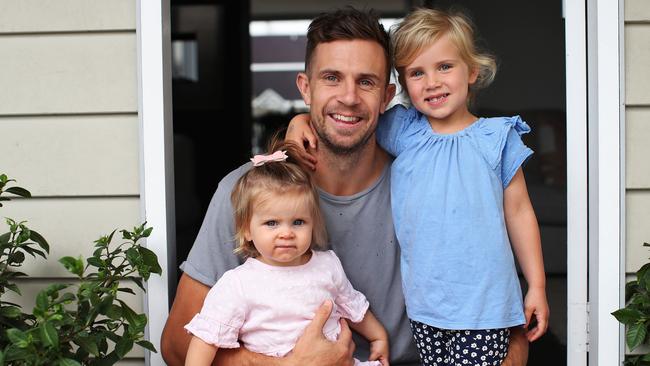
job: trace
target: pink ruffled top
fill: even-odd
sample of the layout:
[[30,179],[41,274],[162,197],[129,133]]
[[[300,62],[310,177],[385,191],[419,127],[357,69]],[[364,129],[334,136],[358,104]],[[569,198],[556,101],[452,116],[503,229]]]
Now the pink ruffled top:
[[271,266],[250,257],[243,265],[225,273],[208,293],[201,311],[184,327],[187,331],[200,338],[205,342],[223,348],[236,348],[242,345],[251,351],[281,358],[293,349],[297,340],[312,319],[315,311],[326,300],[332,300],[334,304],[332,314],[324,326],[324,335],[331,340],[335,340],[341,330],[338,321],[341,317],[360,323],[370,305],[364,295],[354,289],[345,275],[338,257],[331,251],[320,252],[314,251],[310,261],[303,265],[288,267]]

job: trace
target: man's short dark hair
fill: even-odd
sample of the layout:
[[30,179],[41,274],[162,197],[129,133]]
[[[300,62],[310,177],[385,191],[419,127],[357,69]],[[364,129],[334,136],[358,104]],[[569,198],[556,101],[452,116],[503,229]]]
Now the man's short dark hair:
[[307,43],[305,57],[305,69],[308,74],[314,51],[319,44],[341,40],[367,40],[377,42],[383,49],[387,67],[386,74],[386,82],[389,83],[392,66],[390,51],[389,37],[383,26],[379,21],[379,15],[372,9],[365,11],[359,10],[347,5],[347,7],[331,12],[321,14],[312,20],[309,26],[307,34]]

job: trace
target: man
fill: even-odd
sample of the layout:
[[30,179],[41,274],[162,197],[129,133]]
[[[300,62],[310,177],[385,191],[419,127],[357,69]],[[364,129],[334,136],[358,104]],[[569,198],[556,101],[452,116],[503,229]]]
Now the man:
[[[314,153],[319,161],[312,176],[321,191],[321,208],[326,219],[331,248],[337,253],[353,286],[367,297],[374,313],[388,331],[391,343],[391,365],[420,365],[406,316],[399,269],[399,248],[393,227],[390,206],[390,157],[375,143],[375,131],[378,118],[394,95],[396,86],[389,84],[390,61],[388,36],[374,14],[348,8],[319,16],[310,24],[306,54],[306,71],[298,75],[297,84],[306,103],[310,107],[311,121],[319,141],[319,148]],[[165,360],[171,365],[182,365],[190,338],[182,328],[199,310],[209,289],[223,273],[239,264],[238,258],[232,254],[234,233],[232,209],[229,198],[234,183],[250,166],[244,165],[227,176],[220,182],[193,248],[182,268],[184,272],[179,284],[176,297],[163,333],[162,350]],[[283,358],[272,358],[250,352],[244,349],[218,350],[216,363],[220,365],[349,365],[356,344],[358,359],[367,359],[368,349],[366,342],[357,338],[352,342],[350,329],[342,321],[342,332],[337,342],[329,342],[322,336],[322,327],[332,307],[327,302],[316,311],[314,319],[289,355]],[[518,336],[513,337],[508,361],[510,365],[524,365],[527,352],[527,344],[522,332],[515,332]]]

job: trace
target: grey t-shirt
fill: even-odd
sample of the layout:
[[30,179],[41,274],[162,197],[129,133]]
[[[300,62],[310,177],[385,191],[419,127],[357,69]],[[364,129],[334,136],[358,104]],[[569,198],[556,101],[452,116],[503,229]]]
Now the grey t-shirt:
[[[386,166],[379,179],[370,188],[351,196],[336,196],[320,191],[321,209],[325,217],[331,250],[337,254],[352,285],[366,296],[373,312],[389,333],[391,365],[419,365],[418,355],[413,343],[408,319],[406,314],[401,284],[399,248],[394,230],[390,207],[390,167]],[[186,274],[208,286],[213,286],[223,273],[239,265],[242,259],[233,254],[234,244],[234,222],[230,194],[235,183],[250,167],[249,163],[235,170],[222,179],[213,197],[194,245],[181,268]],[[356,357],[364,361],[368,356],[368,342],[355,333]]]

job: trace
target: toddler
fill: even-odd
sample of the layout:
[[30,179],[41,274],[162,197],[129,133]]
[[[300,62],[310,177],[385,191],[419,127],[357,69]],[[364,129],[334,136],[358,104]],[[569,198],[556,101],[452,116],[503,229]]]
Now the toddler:
[[253,166],[236,184],[231,196],[235,215],[236,237],[239,244],[236,252],[248,257],[242,265],[225,273],[208,293],[201,311],[184,328],[193,334],[185,365],[211,365],[218,348],[236,348],[242,345],[251,351],[281,358],[291,351],[304,329],[311,321],[314,311],[326,300],[333,302],[333,310],[323,329],[324,337],[335,341],[340,331],[339,318],[347,318],[353,323],[349,325],[370,342],[370,362],[355,361],[356,365],[388,365],[389,349],[387,334],[382,325],[369,310],[369,303],[363,295],[354,289],[344,274],[340,261],[334,252],[316,250],[326,245],[326,230],[319,208],[319,196],[308,175],[285,152],[298,150],[289,143],[272,148],[273,154],[255,156],[252,160]]

